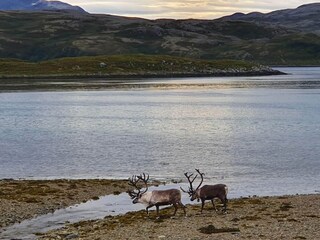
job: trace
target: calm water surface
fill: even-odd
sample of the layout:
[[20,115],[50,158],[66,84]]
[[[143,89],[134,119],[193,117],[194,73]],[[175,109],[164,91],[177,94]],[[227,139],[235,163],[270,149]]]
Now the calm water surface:
[[[125,178],[143,171],[148,172],[153,178],[166,179],[183,179],[183,172],[199,168],[206,173],[206,181],[212,183],[221,182],[229,184],[234,195],[272,195],[290,193],[311,193],[320,190],[320,89],[278,89],[274,88],[214,89],[189,89],[160,90],[154,89],[145,90],[70,92],[44,92],[0,93],[0,178]],[[320,68],[307,69],[289,69],[294,75],[256,78],[242,78],[247,81],[260,79],[265,80],[307,79],[313,81],[320,81]],[[222,78],[226,81],[233,81],[235,78]]]

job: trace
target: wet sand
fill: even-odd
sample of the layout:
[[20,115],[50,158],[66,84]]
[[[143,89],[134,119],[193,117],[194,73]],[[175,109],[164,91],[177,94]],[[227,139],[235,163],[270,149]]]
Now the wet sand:
[[111,194],[118,194],[128,189],[127,181],[123,180],[67,180],[63,179],[61,180],[0,180],[0,232],[2,227],[4,227],[19,222],[23,220],[32,218],[38,215],[49,213],[57,209],[64,208],[79,203],[85,202],[92,199],[96,199],[100,196]]
[[[172,208],[160,210],[161,218],[156,220],[155,212],[151,212],[148,218],[145,211],[134,212],[115,217],[107,216],[102,220],[85,221],[69,225],[62,229],[52,231],[43,235],[39,234],[39,239],[176,239],[320,239],[320,194],[304,195],[273,197],[260,197],[235,199],[229,200],[228,213],[224,215],[221,211],[215,212],[212,207],[210,202],[206,203],[204,213],[200,214],[200,205],[187,205],[187,217],[184,216],[183,212],[180,208],[175,217],[171,219]],[[21,180],[0,180],[0,228],[29,218],[92,199],[96,199],[100,196],[108,194],[117,194],[128,189],[127,181],[117,180],[47,180],[41,181]]]

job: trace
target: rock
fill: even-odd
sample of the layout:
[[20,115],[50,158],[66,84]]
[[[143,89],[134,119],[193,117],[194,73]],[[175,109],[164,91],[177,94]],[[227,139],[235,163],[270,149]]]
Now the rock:
[[65,239],[72,239],[79,238],[79,235],[75,234],[70,234],[66,236]]
[[101,63],[99,64],[101,68],[104,68],[108,65],[107,64],[103,62],[99,62]]

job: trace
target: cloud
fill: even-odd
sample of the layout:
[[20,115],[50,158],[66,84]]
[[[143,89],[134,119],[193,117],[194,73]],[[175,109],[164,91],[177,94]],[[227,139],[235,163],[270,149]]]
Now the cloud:
[[64,0],[71,4],[80,6],[90,13],[99,13],[148,18],[152,19],[161,18],[193,18],[212,19],[238,12],[242,12],[247,13],[255,11],[268,12],[275,10],[290,8],[295,8],[301,5],[314,2],[314,0],[309,1],[301,0],[290,0],[286,1],[270,0],[255,1],[253,0],[188,0],[181,1],[175,0],[94,0],[90,1],[84,0]]

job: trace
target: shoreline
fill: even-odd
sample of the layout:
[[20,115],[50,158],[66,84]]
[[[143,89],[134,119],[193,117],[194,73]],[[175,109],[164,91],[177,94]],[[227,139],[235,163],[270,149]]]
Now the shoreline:
[[290,81],[267,81],[259,80],[257,81],[237,81],[229,82],[207,83],[139,83],[114,83],[99,81],[101,82],[77,82],[57,83],[53,82],[45,83],[41,82],[30,85],[26,84],[0,84],[0,93],[30,92],[57,92],[80,91],[86,91],[131,90],[143,90],[154,89],[159,90],[182,89],[225,89],[258,88],[288,89],[320,89],[320,81],[300,81],[296,80]]
[[126,214],[117,216],[107,216],[101,220],[84,221],[73,224],[69,224],[61,229],[50,231],[44,234],[38,233],[37,235],[41,240],[66,239],[73,237],[81,239],[173,239],[220,239],[224,240],[237,239],[262,239],[266,240],[275,239],[320,239],[320,234],[318,230],[320,217],[319,212],[315,212],[314,209],[319,209],[320,205],[320,195],[298,195],[271,197],[258,197],[231,199],[228,204],[228,211],[226,215],[221,212],[222,206],[218,206],[220,211],[215,212],[209,202],[206,203],[204,211],[200,215],[200,205],[187,205],[187,217],[185,217],[181,209],[179,209],[176,216],[172,217],[173,207],[160,210],[161,217],[158,220],[155,215],[155,211],[151,211],[148,217],[145,211],[130,212]]
[[2,228],[21,222],[21,221],[52,212],[56,210],[98,198],[103,195],[118,194],[127,190],[127,180],[92,179],[67,179],[45,180],[24,180],[2,179],[0,182],[0,233]]
[[[246,197],[230,199],[228,206],[228,214],[217,213],[213,211],[210,202],[206,203],[204,213],[200,215],[200,205],[187,205],[187,218],[184,217],[182,211],[178,210],[176,218],[171,218],[172,208],[160,210],[161,219],[156,219],[154,208],[149,217],[147,217],[145,211],[130,212],[126,214],[112,217],[108,216],[101,220],[91,220],[68,225],[62,229],[54,230],[44,234],[38,234],[40,239],[67,239],[71,236],[77,236],[83,239],[136,239],[140,236],[146,236],[141,239],[156,239],[160,236],[166,236],[166,239],[211,239],[216,233],[209,234],[200,232],[200,227],[211,232],[214,228],[227,231],[218,234],[220,239],[249,239],[258,234],[261,239],[279,239],[279,230],[283,233],[284,239],[317,239],[320,235],[317,226],[320,217],[320,213],[313,210],[320,209],[320,193],[313,194],[254,197]],[[127,180],[85,179],[72,180],[67,179],[51,180],[22,180],[2,179],[0,183],[0,232],[8,226],[26,219],[30,219],[36,216],[52,212],[58,209],[81,203],[93,199],[98,199],[101,195],[118,194],[128,190]],[[312,228],[305,229],[303,223],[308,223]],[[272,230],[276,225],[278,229]],[[230,230],[238,229],[234,232]]]
[[286,75],[288,74],[277,70],[271,70],[269,71],[264,70],[260,71],[254,71],[242,72],[238,71],[230,72],[225,72],[203,73],[157,73],[135,74],[102,74],[66,75],[34,75],[36,76],[28,75],[24,75],[20,76],[14,75],[6,75],[0,76],[0,80],[46,80],[44,79],[50,80],[54,79],[55,80],[63,80],[86,79],[94,80],[97,79],[120,80],[154,79],[157,78],[163,78],[167,79],[174,78],[180,78],[203,77],[236,77],[259,76]]
[[91,90],[135,89],[154,88],[184,88],[189,87],[193,88],[197,87],[220,88],[238,88],[245,87],[240,83],[228,83],[192,84],[170,84],[166,83],[160,84],[146,83],[148,80],[153,81],[157,79],[161,79],[170,81],[173,78],[179,78],[216,77],[240,77],[282,75],[288,75],[276,70],[270,72],[266,71],[260,72],[249,72],[217,73],[213,74],[203,73],[196,73],[176,74],[172,73],[166,74],[143,74],[125,75],[127,74],[119,75],[79,75],[65,76],[67,75],[59,76],[27,76],[19,77],[15,76],[7,77],[0,77],[0,92],[40,91],[68,91]]
[[[304,80],[287,78],[263,79],[241,79],[244,76],[270,76],[279,74],[241,74],[237,76],[228,74],[225,75],[203,74],[167,75],[152,75],[151,77],[147,75],[115,75],[112,77],[105,75],[98,76],[94,75],[83,75],[79,76],[75,75],[67,77],[65,76],[56,77],[52,76],[47,77],[24,77],[0,78],[0,93],[29,92],[58,92],[81,91],[138,90],[150,90],[193,89],[225,89],[258,88],[291,89],[320,89],[320,79]],[[179,79],[188,80],[188,78],[199,78],[199,84],[196,80],[190,83],[183,81],[179,84]],[[201,77],[208,78],[212,77],[212,81],[201,81]],[[223,78],[229,76],[234,78],[229,81],[224,81]],[[214,80],[217,76],[217,81]],[[284,75],[291,75],[286,73]],[[238,80],[237,77],[241,78]]]

